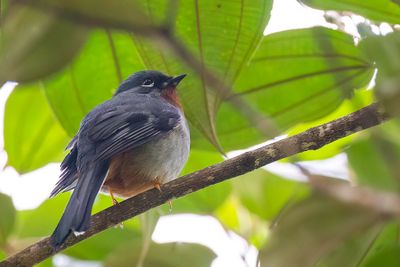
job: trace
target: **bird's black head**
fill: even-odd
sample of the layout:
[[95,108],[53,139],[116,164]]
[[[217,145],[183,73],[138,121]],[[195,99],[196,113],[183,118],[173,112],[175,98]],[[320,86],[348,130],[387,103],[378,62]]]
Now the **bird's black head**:
[[145,71],[140,71],[133,74],[121,83],[114,95],[117,95],[125,91],[131,90],[138,93],[142,94],[155,93],[160,93],[164,89],[171,88],[175,88],[178,84],[187,74],[180,75],[175,77],[168,76],[158,71],[150,70]]

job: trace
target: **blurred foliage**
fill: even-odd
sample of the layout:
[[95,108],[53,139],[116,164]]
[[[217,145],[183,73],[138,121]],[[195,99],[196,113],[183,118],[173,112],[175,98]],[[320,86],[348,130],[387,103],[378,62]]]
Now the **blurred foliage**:
[[398,0],[379,0],[379,2],[372,0],[297,0],[303,3],[312,7],[326,10],[349,11],[375,21],[381,21],[396,24],[400,23],[400,6]]
[[78,53],[80,49],[85,42],[88,31],[86,27],[78,25],[73,22],[66,20],[62,20],[57,17],[36,9],[32,9],[24,6],[12,6],[2,27],[0,58],[0,82],[11,81],[25,82],[35,80],[59,70]]
[[141,266],[177,267],[191,266],[196,267],[210,266],[211,262],[215,256],[214,253],[205,247],[193,244],[181,244],[177,243],[165,244],[160,244],[152,243],[145,259],[142,259],[140,254],[141,248],[141,242],[135,242],[116,250],[106,259],[105,264],[106,267],[128,267],[132,266],[132,263],[137,263]]
[[0,247],[6,244],[7,243],[7,239],[13,229],[15,221],[16,213],[15,209],[11,200],[11,198],[4,194],[0,193],[0,219],[1,217],[0,224]]
[[400,109],[398,104],[400,100],[400,88],[397,87],[400,82],[399,74],[400,70],[400,63],[392,59],[400,57],[400,33],[395,32],[384,36],[377,37],[373,36],[366,39],[361,43],[361,47],[363,47],[368,55],[375,61],[379,71],[376,81],[376,97],[382,101],[387,111],[395,115],[400,114]]
[[[379,220],[379,215],[364,209],[357,208],[341,204],[331,199],[318,195],[313,195],[308,198],[294,205],[289,209],[279,218],[279,222],[275,228],[265,248],[261,253],[261,263],[266,266],[276,267],[293,266],[303,267],[304,266],[337,266],[328,264],[324,261],[329,261],[330,254],[339,246],[343,246],[357,238],[360,238],[374,228]],[[363,257],[368,248],[363,241],[359,245],[364,249],[360,253],[356,253],[359,248],[355,246],[351,248],[352,256],[343,257],[339,266],[355,266],[348,263],[351,257]],[[360,260],[356,258],[356,260],[355,264]]]
[[12,166],[21,173],[23,173],[37,169],[52,161],[60,161],[64,153],[64,148],[68,142],[68,138],[64,130],[58,122],[49,106],[45,96],[41,90],[37,90],[36,86],[28,86],[21,90],[14,90],[8,99],[5,107],[4,128],[5,149],[8,155],[8,165]]
[[[222,161],[223,157],[214,148],[220,145],[224,151],[247,148],[272,138],[257,130],[257,121],[250,121],[245,110],[249,108],[258,116],[272,121],[270,132],[285,135],[296,134],[316,125],[337,119],[380,99],[391,114],[399,115],[400,40],[398,30],[385,36],[374,34],[368,21],[358,27],[361,41],[342,31],[318,27],[285,31],[263,36],[263,31],[269,20],[273,0],[230,1],[224,0],[180,1],[167,0],[79,1],[56,0],[10,1],[0,0],[1,31],[0,36],[0,82],[14,80],[20,83],[7,99],[4,123],[4,141],[8,159],[7,164],[21,173],[33,171],[51,162],[59,162],[65,154],[64,147],[76,132],[82,119],[93,107],[110,98],[120,82],[133,72],[144,69],[157,69],[172,75],[189,73],[178,89],[191,127],[192,149],[183,175]],[[180,244],[156,244],[150,240],[159,217],[168,214],[191,213],[208,214],[216,217],[228,231],[234,231],[260,250],[261,266],[289,266],[346,267],[399,266],[399,222],[355,206],[341,203],[313,192],[306,182],[289,180],[261,169],[229,181],[215,185],[173,201],[171,210],[165,205],[124,223],[124,228],[111,228],[62,252],[73,259],[100,262],[108,266],[209,266],[216,255],[200,245]],[[398,118],[386,124],[358,135],[346,137],[319,150],[306,152],[297,156],[296,160],[312,160],[328,158],[344,152],[349,160],[352,184],[398,193],[400,189],[400,122]],[[0,193],[0,260],[51,233],[58,221],[70,195],[66,193],[46,201],[36,209],[16,211],[9,197]],[[400,6],[398,0],[300,0],[306,5],[319,9],[339,11],[337,21],[350,12],[374,21],[374,26],[384,22],[391,24],[400,23]],[[223,93],[210,85],[206,74],[193,68],[193,62],[210,71],[231,89],[231,93]],[[111,205],[110,197],[100,194],[94,206],[95,213]],[[234,106],[230,100],[239,96],[243,106]],[[37,266],[53,266],[53,260],[49,259]],[[370,82],[376,71],[375,84]]]

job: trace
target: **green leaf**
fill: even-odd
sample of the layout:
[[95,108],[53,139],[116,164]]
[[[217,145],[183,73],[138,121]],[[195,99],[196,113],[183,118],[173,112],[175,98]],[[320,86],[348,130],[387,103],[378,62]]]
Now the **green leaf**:
[[400,115],[400,109],[398,104],[400,100],[400,89],[398,85],[400,81],[399,75],[400,71],[400,64],[397,58],[400,57],[400,32],[395,32],[385,36],[373,37],[367,38],[360,44],[372,60],[376,62],[378,70],[376,81],[376,95],[378,99],[382,101],[384,108],[389,112],[395,115]]
[[250,211],[256,214],[266,220],[272,220],[277,216],[288,203],[293,203],[307,195],[308,190],[308,186],[302,183],[284,179],[271,174],[264,170],[260,169],[239,177],[233,181],[235,191],[238,195],[243,205]]
[[53,161],[61,161],[64,148],[68,141],[66,134],[54,116],[41,90],[37,90],[40,85],[34,86],[24,86],[12,92],[6,103],[5,112],[4,131],[5,149],[8,155],[8,165],[14,167],[18,172],[23,173],[31,171]]
[[[46,236],[52,233],[61,217],[71,194],[69,193],[64,193],[47,200],[37,208],[33,210],[18,211],[18,227],[16,234],[19,238],[40,237]],[[93,214],[111,206],[112,202],[110,197],[99,193],[93,207]],[[124,223],[124,229],[139,232],[139,224],[137,220],[133,219]],[[42,223],[46,220],[46,224]]]
[[400,266],[400,256],[399,258],[400,252],[400,245],[396,244],[391,246],[384,249],[379,253],[378,253],[367,262],[362,266],[364,267],[371,267],[392,266]]
[[1,250],[0,251],[0,261],[6,258],[7,256],[5,252]]
[[301,0],[303,3],[312,7],[326,10],[349,11],[360,15],[375,21],[381,21],[396,24],[400,23],[400,7],[396,1],[390,0],[378,0],[380,1],[372,0]]
[[342,245],[340,246],[331,253],[321,259],[314,267],[335,267],[339,266],[344,267],[355,267],[359,266],[359,264],[369,252],[372,245],[374,245],[375,241],[381,230],[380,227],[376,227],[348,240]]
[[[328,114],[337,108],[344,99],[351,97],[354,89],[364,87],[371,80],[373,69],[372,64],[359,48],[355,46],[352,37],[344,33],[320,27],[306,29],[285,31],[265,36],[249,64],[245,66],[234,86],[236,92],[246,100],[257,110],[274,120],[280,130],[284,130],[297,124],[318,119]],[[219,112],[217,122],[219,137],[224,148],[234,149],[259,143],[264,139],[258,132],[229,105],[225,105]]]
[[348,156],[349,163],[356,174],[356,178],[359,184],[366,185],[385,190],[392,191],[397,191],[400,189],[400,185],[398,179],[400,172],[398,159],[400,158],[400,143],[396,144],[385,139],[378,135],[374,135],[374,137],[367,140],[360,140],[352,144],[346,152]]
[[14,227],[16,216],[16,212],[14,206],[10,197],[4,194],[0,193],[0,246],[4,245],[6,243],[7,239]]
[[133,72],[142,70],[143,66],[139,58],[135,47],[131,37],[127,34],[115,33],[104,30],[97,30],[92,33],[86,45],[77,59],[67,68],[61,73],[46,80],[43,86],[48,100],[55,114],[62,125],[69,135],[72,136],[76,134],[81,120],[93,107],[112,97],[112,94],[122,80]]
[[52,258],[49,258],[45,260],[46,261],[40,262],[41,263],[35,265],[35,267],[53,267],[53,265]]
[[[263,31],[267,22],[272,5],[272,0],[230,1],[223,1],[207,0],[205,1],[180,1],[174,25],[177,38],[200,60],[202,65],[220,77],[228,87],[232,85],[256,48],[263,35]],[[139,38],[135,38],[141,56],[146,67],[150,69],[157,69],[173,75],[184,73],[188,73],[188,77],[179,86],[179,92],[182,99],[186,116],[199,132],[216,146],[218,142],[215,131],[214,121],[222,96],[206,85],[204,75],[196,73],[185,64],[175,54],[168,50],[162,49],[150,42]],[[168,1],[151,0],[143,4],[149,15],[156,21],[166,20],[168,15]],[[195,145],[199,149],[205,145]]]
[[261,264],[266,266],[277,267],[296,266],[301,267],[312,266],[319,260],[347,242],[362,235],[375,227],[379,226],[378,215],[364,209],[339,203],[331,199],[321,196],[315,195],[295,205],[285,212],[272,232],[268,244],[261,253]]
[[137,0],[121,0],[117,1],[99,0],[88,0],[84,1],[76,0],[38,0],[28,4],[44,10],[51,10],[59,16],[90,26],[99,26],[109,28],[114,28],[129,31],[135,31],[144,34],[151,34],[154,29],[154,25],[142,11]]
[[0,65],[0,82],[10,81],[27,82],[41,78],[57,71],[63,67],[75,56],[86,40],[88,29],[66,20],[59,19],[49,12],[46,13],[29,7],[15,5],[9,10],[2,28],[1,36]]
[[55,228],[60,218],[69,198],[70,194],[66,193],[53,198],[46,201],[37,208],[33,210],[26,210],[18,212],[18,227],[16,232],[16,236],[21,239],[35,237],[41,237],[50,235]]
[[[132,239],[137,239],[141,240],[142,234],[141,235],[138,219],[136,218],[124,222],[124,228],[116,227],[108,229],[67,249],[62,253],[75,258],[85,260],[104,260],[116,248],[121,245],[132,241]],[[69,192],[57,196],[44,202],[41,206],[33,210],[21,211],[18,212],[18,226],[16,234],[19,240],[28,240],[31,244],[33,239],[40,238],[51,234],[54,230],[60,218],[70,196]],[[111,199],[107,196],[100,194],[97,198],[93,207],[93,213],[103,210],[112,205]]]
[[199,245],[191,244],[174,243],[166,244],[160,244],[152,243],[146,257],[143,261],[140,260],[141,242],[137,242],[129,245],[122,246],[109,256],[105,263],[105,267],[142,266],[173,267],[181,267],[186,266],[199,267],[210,266],[215,256],[208,248]]
[[359,266],[361,266],[365,267],[364,265],[371,260],[381,253],[385,250],[394,246],[397,246],[399,243],[399,230],[400,230],[398,221],[394,221],[385,225],[378,235],[375,239],[375,242],[371,245],[369,250],[362,262],[361,261]]
[[118,227],[108,229],[89,238],[67,249],[63,253],[74,258],[82,260],[91,260],[102,261],[104,260],[115,251],[118,247],[123,246],[133,240],[139,240],[136,242],[141,242],[141,235],[139,231],[135,231],[131,229],[127,228],[122,229]]

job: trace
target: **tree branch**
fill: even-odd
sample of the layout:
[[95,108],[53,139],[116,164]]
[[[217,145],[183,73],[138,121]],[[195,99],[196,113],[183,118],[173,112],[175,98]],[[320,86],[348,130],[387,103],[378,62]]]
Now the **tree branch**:
[[[315,150],[334,141],[349,135],[380,124],[389,117],[379,108],[378,104],[373,104],[341,118],[313,128],[301,133],[251,151],[182,177],[161,186],[161,193],[155,189],[145,192],[106,209],[96,214],[92,217],[90,228],[86,233],[77,237],[72,234],[58,250],[51,247],[48,237],[43,239],[1,262],[0,266],[30,266],[43,260],[87,238],[157,206],[163,205],[166,201],[184,196],[209,186],[246,173],[278,160],[309,150]],[[400,203],[399,198],[389,198],[385,205],[385,213],[389,213],[395,216],[399,216],[398,202]]]

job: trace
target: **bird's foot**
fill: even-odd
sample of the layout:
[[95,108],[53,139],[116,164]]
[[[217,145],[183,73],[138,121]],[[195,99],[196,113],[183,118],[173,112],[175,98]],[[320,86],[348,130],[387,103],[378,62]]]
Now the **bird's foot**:
[[[154,188],[156,188],[161,194],[162,192],[161,187],[161,183],[157,180],[154,184]],[[172,211],[172,200],[168,200],[169,210],[170,214]]]
[[114,195],[111,189],[109,189],[109,193],[112,200],[113,205],[119,204],[118,203],[118,202],[114,196]]
[[158,181],[157,180],[154,184],[154,188],[155,188],[160,192],[162,192],[161,187],[161,183]]
[[[119,203],[114,196],[114,195],[111,189],[109,189],[109,193],[112,200],[113,205],[115,205],[119,204]],[[116,229],[117,227],[123,229],[124,227],[123,222],[120,223],[115,226]]]

